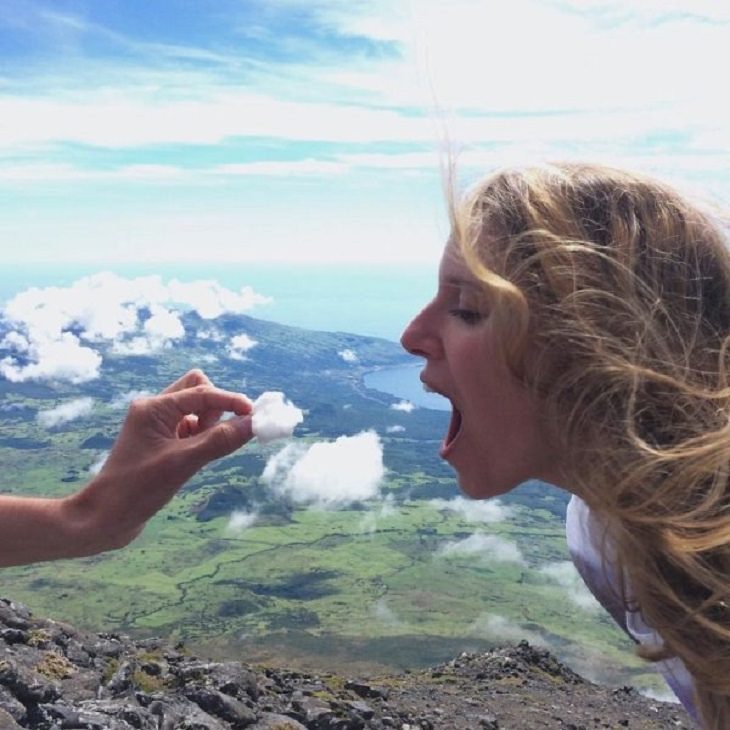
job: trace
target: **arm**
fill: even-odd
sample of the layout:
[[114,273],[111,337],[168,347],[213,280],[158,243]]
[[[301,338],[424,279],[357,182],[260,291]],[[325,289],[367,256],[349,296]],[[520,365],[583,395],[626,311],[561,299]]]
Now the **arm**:
[[[5,495],[0,496],[0,566],[16,565],[45,560],[85,556],[125,546],[141,531],[147,520],[169,501],[183,484],[208,462],[232,452],[251,439],[251,404],[244,396],[215,388],[201,371],[192,371],[158,395],[133,402],[114,446],[100,473],[78,492],[61,499],[35,498]],[[234,412],[238,416],[219,423],[223,411]]]

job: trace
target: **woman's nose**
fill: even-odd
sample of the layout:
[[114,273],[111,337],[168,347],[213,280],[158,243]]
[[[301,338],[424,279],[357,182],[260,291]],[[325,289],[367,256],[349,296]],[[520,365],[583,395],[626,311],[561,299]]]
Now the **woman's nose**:
[[441,350],[440,342],[430,312],[429,305],[413,318],[402,333],[400,342],[404,349],[414,355],[426,358],[437,357]]

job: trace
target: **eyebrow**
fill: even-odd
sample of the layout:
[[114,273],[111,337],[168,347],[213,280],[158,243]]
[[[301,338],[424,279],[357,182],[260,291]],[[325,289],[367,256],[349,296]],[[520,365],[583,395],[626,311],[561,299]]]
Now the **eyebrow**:
[[453,276],[449,276],[441,280],[442,285],[454,287],[473,289],[477,291],[482,291],[483,289],[481,282],[469,280]]

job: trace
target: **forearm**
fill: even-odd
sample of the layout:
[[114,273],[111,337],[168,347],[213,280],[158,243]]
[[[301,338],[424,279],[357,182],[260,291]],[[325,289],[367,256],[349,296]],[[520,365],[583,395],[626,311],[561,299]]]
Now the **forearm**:
[[94,527],[84,510],[79,508],[73,497],[54,499],[0,495],[0,567],[55,559],[77,557],[97,552],[101,534],[94,534]]

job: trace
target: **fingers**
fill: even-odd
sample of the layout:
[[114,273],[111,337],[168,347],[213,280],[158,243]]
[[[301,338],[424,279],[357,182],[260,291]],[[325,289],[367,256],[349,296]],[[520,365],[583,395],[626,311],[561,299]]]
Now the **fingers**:
[[161,391],[162,394],[170,393],[200,385],[208,386],[212,387],[212,383],[205,373],[201,370],[196,368],[189,371],[184,375]]
[[205,431],[200,432],[195,439],[191,441],[192,447],[204,463],[229,454],[236,450],[253,438],[252,419],[250,415],[231,418],[219,423]]
[[[239,415],[248,415],[252,409],[252,404],[250,400],[241,394],[215,388],[211,386],[199,385],[195,387],[168,393],[162,396],[177,412],[176,416],[178,421],[185,416],[191,414],[199,414],[203,420],[202,425],[206,428],[217,420],[223,412],[229,411]],[[217,417],[213,419],[213,413],[217,413]]]

